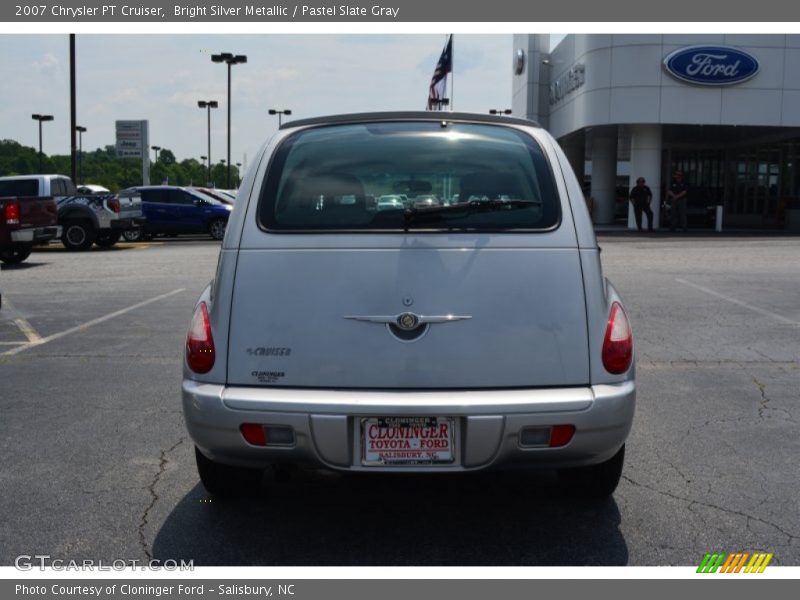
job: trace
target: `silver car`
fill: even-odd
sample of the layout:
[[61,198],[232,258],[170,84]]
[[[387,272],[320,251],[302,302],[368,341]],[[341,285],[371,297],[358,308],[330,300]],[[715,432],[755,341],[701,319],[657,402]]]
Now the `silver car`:
[[[242,184],[221,249],[216,276],[198,300],[187,339],[182,390],[185,421],[194,442],[200,479],[210,493],[222,496],[257,486],[265,467],[301,462],[347,472],[458,472],[521,466],[557,469],[568,489],[591,498],[605,498],[617,488],[634,413],[635,393],[632,332],[619,295],[602,274],[599,250],[579,185],[562,150],[547,132],[530,121],[473,114],[424,112],[347,115],[298,121],[286,125],[266,144]],[[442,203],[399,211],[370,211],[365,200],[410,186],[427,187]]]

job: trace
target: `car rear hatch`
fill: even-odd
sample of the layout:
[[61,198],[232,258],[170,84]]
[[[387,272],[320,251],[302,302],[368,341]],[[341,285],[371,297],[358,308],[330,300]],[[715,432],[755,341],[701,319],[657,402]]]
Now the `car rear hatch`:
[[[545,152],[525,133],[504,126],[415,124],[310,129],[297,134],[279,147],[258,204],[257,227],[246,227],[238,257],[231,310],[227,377],[230,385],[342,388],[440,389],[581,386],[590,380],[585,301],[575,232],[563,208]],[[374,199],[391,192],[409,197],[428,196],[437,204],[405,210],[378,210]]]

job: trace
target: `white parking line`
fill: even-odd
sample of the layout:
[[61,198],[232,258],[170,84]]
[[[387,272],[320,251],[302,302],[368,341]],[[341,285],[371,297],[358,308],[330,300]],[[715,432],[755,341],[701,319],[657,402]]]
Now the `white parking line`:
[[175,290],[141,302],[87,322],[58,333],[42,338],[37,341],[30,341],[25,345],[0,353],[0,357],[17,354],[30,348],[39,346],[64,337],[73,333],[83,331],[93,326],[117,317],[134,310],[182,292],[186,289],[180,288]]
[[743,307],[763,315],[777,320],[785,324],[796,326],[800,326],[800,322],[788,318],[770,311],[739,300],[720,293],[705,287],[685,280],[680,278],[676,278],[677,283],[678,282],[726,301]]
[[[27,320],[19,315],[19,312],[9,300],[6,297],[4,309],[4,313],[10,313],[10,321],[13,322],[30,343],[40,341],[41,337],[38,333]],[[5,342],[1,345],[15,345],[24,344],[27,342]]]
[[42,338],[25,318],[16,318],[14,322],[22,333],[24,334],[30,343],[39,343]]

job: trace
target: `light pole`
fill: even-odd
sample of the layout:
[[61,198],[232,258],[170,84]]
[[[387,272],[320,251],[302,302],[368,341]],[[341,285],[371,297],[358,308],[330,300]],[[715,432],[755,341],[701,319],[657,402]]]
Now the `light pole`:
[[227,174],[227,185],[230,189],[231,177],[230,159],[231,143],[231,66],[235,64],[247,63],[247,56],[243,55],[234,55],[230,52],[211,55],[212,62],[219,63],[226,63],[228,67],[227,92],[227,118],[228,122],[227,131],[227,161],[228,165]]
[[292,111],[289,109],[279,110],[273,109],[269,109],[267,114],[274,115],[278,114],[279,125],[279,129],[282,123],[282,115],[286,115],[288,116],[292,114]]
[[211,142],[210,112],[212,108],[214,109],[218,108],[218,101],[204,101],[200,100],[202,101],[198,101],[198,107],[202,109],[204,108],[207,109],[208,119],[208,156],[209,160],[208,169],[208,178],[207,182],[211,182],[211,162],[210,160],[211,154],[210,150]]
[[237,182],[236,189],[238,190],[240,183],[241,185],[242,176],[241,169],[242,163],[238,162],[236,164],[235,162],[237,169]]
[[31,119],[37,120],[39,129],[39,172],[41,173],[43,169],[42,137],[42,122],[47,121],[51,121],[55,118],[51,115],[33,114]]
[[155,156],[154,164],[157,163],[158,159],[158,154],[159,152],[162,148],[159,146],[151,146],[151,149],[154,150]]
[[78,180],[79,184],[83,185],[82,174],[82,133],[86,132],[88,128],[81,126],[76,126],[75,129],[79,135],[79,140],[78,163]]
[[510,109],[490,109],[488,114],[495,115],[508,115],[512,114],[512,110]]

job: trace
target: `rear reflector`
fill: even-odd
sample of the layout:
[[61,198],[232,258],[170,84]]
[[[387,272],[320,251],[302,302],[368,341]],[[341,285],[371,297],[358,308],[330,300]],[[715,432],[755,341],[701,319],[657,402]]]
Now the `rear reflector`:
[[294,445],[295,438],[293,428],[285,426],[277,426],[252,423],[245,423],[240,426],[240,430],[245,440],[252,445],[261,446],[289,446]]
[[560,447],[564,446],[570,442],[575,432],[575,425],[557,425],[552,427],[549,445],[551,447]]
[[215,360],[215,350],[207,307],[204,302],[200,302],[196,307],[186,341],[186,357],[188,366],[193,372],[201,374],[206,373],[213,367]]
[[564,446],[570,442],[574,434],[576,429],[574,425],[557,425],[550,427],[530,427],[522,429],[519,436],[519,445],[522,447],[560,447]]
[[15,200],[10,200],[12,201],[7,201],[4,207],[4,218],[6,225],[19,225],[20,221],[20,207],[19,202]]
[[260,424],[249,423],[245,423],[240,426],[240,430],[245,440],[252,445],[261,446],[266,446],[266,438],[264,426]]
[[626,315],[622,307],[618,302],[613,302],[610,312],[602,350],[602,361],[605,369],[612,374],[622,374],[630,368],[633,356],[633,345],[632,332]]

